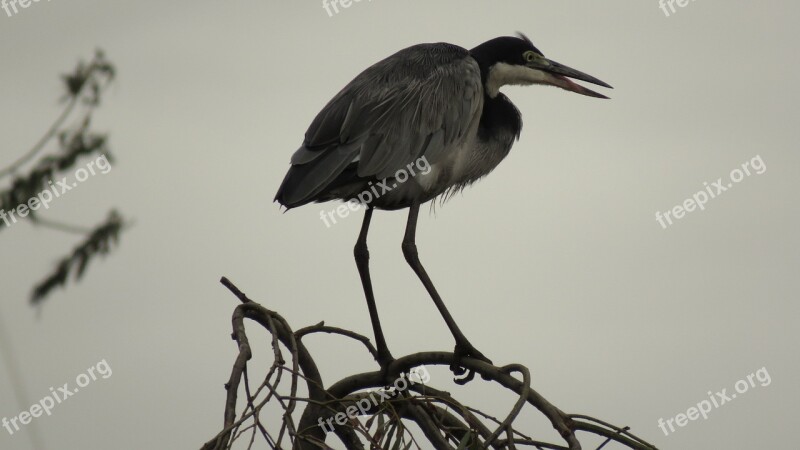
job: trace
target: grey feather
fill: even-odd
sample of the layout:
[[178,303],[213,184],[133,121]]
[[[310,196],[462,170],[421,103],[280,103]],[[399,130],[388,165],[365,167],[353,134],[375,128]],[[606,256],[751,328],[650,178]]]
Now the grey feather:
[[424,155],[430,161],[440,159],[463,143],[470,128],[480,116],[483,101],[480,69],[466,49],[450,44],[439,43],[416,45],[403,50],[366,69],[336,95],[319,113],[307,131],[303,145],[292,157],[293,166],[316,166],[302,171],[302,178],[291,184],[305,184],[302,188],[295,187],[290,199],[315,196],[325,189],[325,183],[331,181],[347,167],[346,162],[358,161],[357,174],[361,177],[386,178]]

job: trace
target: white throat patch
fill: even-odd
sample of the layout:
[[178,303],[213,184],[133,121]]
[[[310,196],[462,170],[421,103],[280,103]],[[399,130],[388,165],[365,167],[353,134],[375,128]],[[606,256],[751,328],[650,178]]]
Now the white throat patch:
[[553,77],[543,71],[522,66],[509,64],[501,62],[493,65],[488,74],[485,87],[486,91],[490,98],[495,98],[502,86],[511,85],[549,84],[548,80]]

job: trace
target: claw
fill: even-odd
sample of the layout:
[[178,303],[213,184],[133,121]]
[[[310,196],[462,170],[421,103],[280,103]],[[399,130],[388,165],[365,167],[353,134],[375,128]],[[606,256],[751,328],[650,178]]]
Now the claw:
[[[463,376],[457,375],[453,380],[456,384],[460,385],[464,385],[473,380],[475,375],[474,371],[470,370],[466,370],[462,368],[458,368],[463,371],[467,374]],[[451,368],[452,371],[452,365]]]
[[486,357],[473,346],[468,343],[457,343],[454,352],[457,361],[450,366],[450,370],[455,374],[454,381],[456,384],[463,385],[473,380],[475,375],[474,371],[465,368],[459,365],[459,361],[463,358],[467,357],[477,359],[493,366],[493,362]]

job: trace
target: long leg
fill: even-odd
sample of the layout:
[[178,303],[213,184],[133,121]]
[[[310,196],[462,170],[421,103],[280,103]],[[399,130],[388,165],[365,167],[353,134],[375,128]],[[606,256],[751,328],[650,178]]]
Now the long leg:
[[384,370],[394,359],[388,349],[383,333],[378,314],[373,292],[369,269],[369,253],[367,245],[367,235],[373,211],[373,208],[367,207],[359,236],[354,248],[354,256],[361,280],[367,302],[372,326],[376,341],[378,356],[378,362]]
[[410,207],[407,225],[402,245],[402,249],[405,257],[408,263],[417,275],[428,292],[451,332],[456,342],[455,354],[459,357],[471,357],[491,363],[488,359],[479,352],[467,339],[461,331],[450,314],[421,263],[419,259],[415,239],[417,221],[420,205],[416,203]]

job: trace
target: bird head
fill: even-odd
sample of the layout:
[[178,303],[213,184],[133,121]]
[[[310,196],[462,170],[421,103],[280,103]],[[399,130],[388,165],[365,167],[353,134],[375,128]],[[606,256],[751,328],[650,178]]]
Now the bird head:
[[613,88],[606,83],[594,77],[556,62],[545,57],[526,36],[520,33],[518,37],[499,37],[483,43],[471,50],[470,54],[479,64],[486,92],[492,99],[496,96],[503,85],[529,85],[538,84],[555,86],[573,92],[588,96],[600,98],[609,98],[601,94],[593,91],[573,82],[570,78],[587,82],[609,88]]

